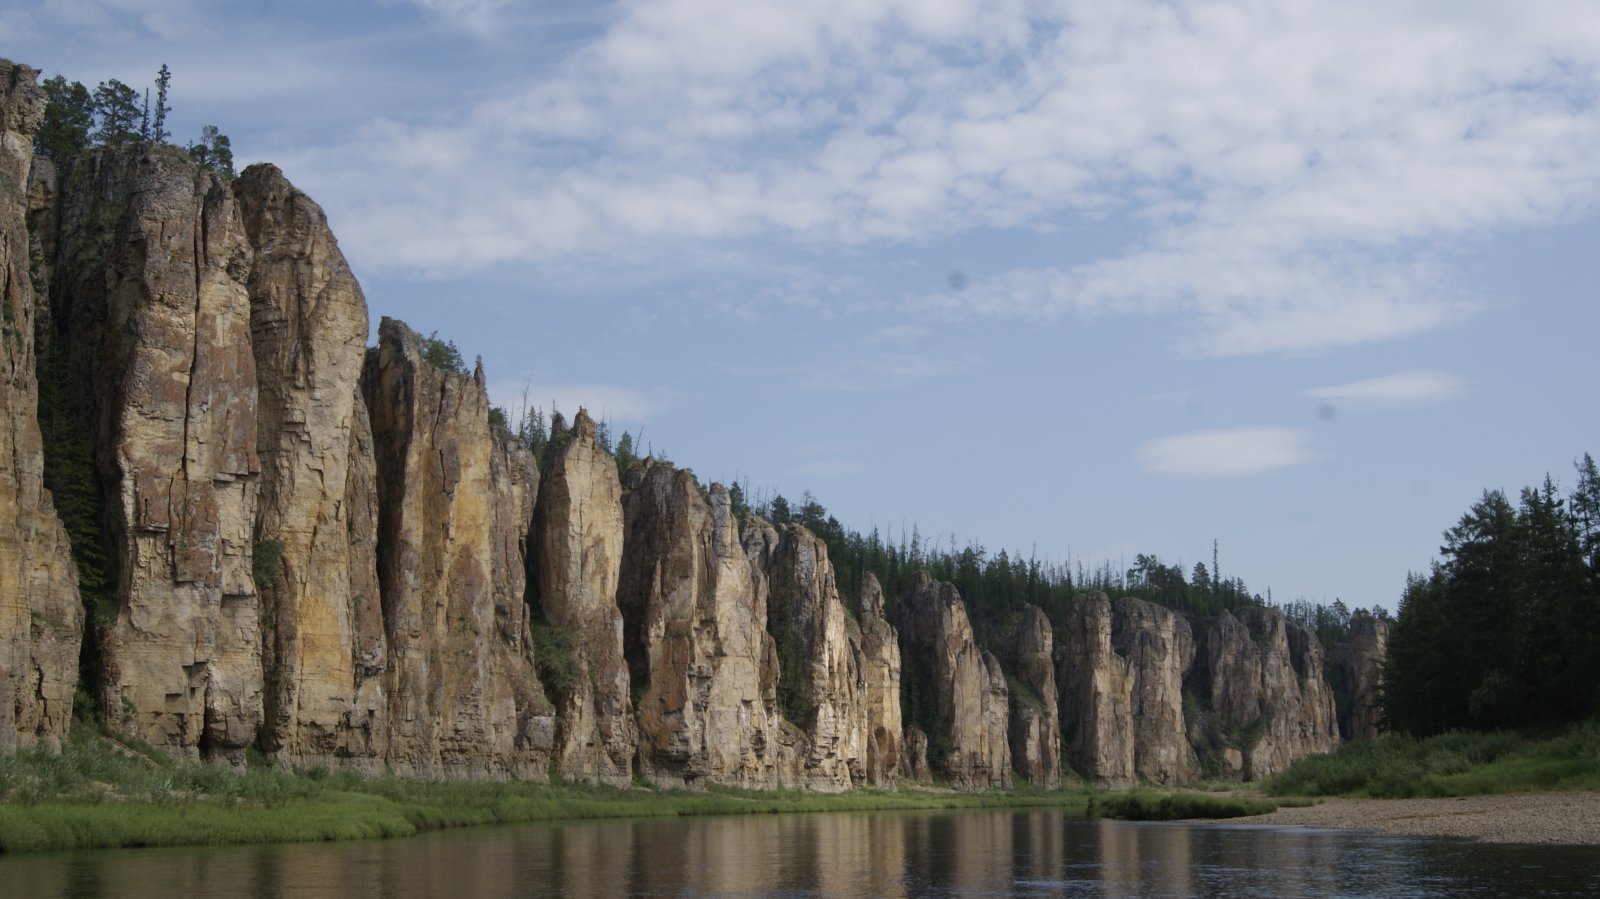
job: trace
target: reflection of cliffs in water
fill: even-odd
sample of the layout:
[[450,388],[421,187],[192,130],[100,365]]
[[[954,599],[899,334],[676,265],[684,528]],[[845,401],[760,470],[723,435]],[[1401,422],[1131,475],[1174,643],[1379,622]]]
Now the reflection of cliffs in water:
[[437,832],[406,840],[165,850],[154,853],[57,854],[6,859],[6,886],[20,895],[115,895],[129,899],[153,899],[180,894],[237,896],[332,895],[402,899],[447,895],[469,898],[535,894],[587,896],[741,895],[820,895],[850,897],[916,897],[929,895],[1294,896],[1323,895],[1413,896],[1422,882],[1438,894],[1588,896],[1600,874],[1600,858],[1566,847],[1498,846],[1450,841],[1402,840],[1362,833],[1181,824],[1145,825],[1085,818],[1058,811],[967,811],[935,813],[829,814],[562,823]]
[[[827,542],[800,524],[763,521],[725,489],[659,460],[619,467],[585,410],[557,427],[540,458],[492,419],[483,367],[464,371],[400,322],[384,319],[370,349],[368,303],[319,207],[268,164],[229,178],[200,168],[173,146],[89,150],[76,160],[34,160],[27,150],[44,108],[33,70],[0,62],[0,280],[6,321],[0,384],[0,751],[62,742],[80,683],[111,728],[177,755],[239,765],[253,748],[276,762],[440,777],[563,778],[606,783],[837,790],[929,779],[962,789],[1059,784],[1073,772],[1100,785],[1187,783],[1204,774],[1254,779],[1337,742],[1334,706],[1317,641],[1273,611],[1248,608],[1199,622],[1138,600],[1084,595],[1055,621],[1030,605],[1004,623],[973,619],[958,589],[923,572],[891,596],[868,574],[842,590]],[[1350,734],[1368,735],[1381,635],[1358,634],[1337,656]],[[75,472],[55,498],[44,488],[46,463]]]

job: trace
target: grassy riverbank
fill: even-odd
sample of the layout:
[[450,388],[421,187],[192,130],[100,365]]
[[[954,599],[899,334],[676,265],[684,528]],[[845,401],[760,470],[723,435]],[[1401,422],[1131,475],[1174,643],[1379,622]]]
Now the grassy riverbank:
[[150,749],[128,746],[99,735],[75,738],[60,754],[37,751],[0,759],[0,852],[127,847],[339,840],[404,836],[447,827],[573,819],[876,810],[1087,806],[1087,793],[1022,790],[973,794],[928,790],[856,790],[838,795],[799,791],[751,792],[715,788],[700,792],[598,787],[585,785],[477,782],[429,782],[389,776],[363,777],[352,772],[285,771],[258,764],[239,772],[172,760]]
[[1393,799],[1450,797],[1540,791],[1600,791],[1600,723],[1586,721],[1554,734],[1527,736],[1512,732],[1453,732],[1423,739],[1393,733],[1345,745],[1332,754],[1304,759],[1263,785],[1265,793],[1277,796],[1343,796]]

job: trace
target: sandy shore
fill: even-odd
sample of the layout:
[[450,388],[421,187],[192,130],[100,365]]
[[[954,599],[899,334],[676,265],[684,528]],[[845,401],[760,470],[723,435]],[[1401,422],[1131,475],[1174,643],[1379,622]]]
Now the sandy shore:
[[1226,823],[1310,826],[1373,831],[1412,836],[1465,838],[1494,843],[1600,845],[1600,793],[1540,793],[1498,795],[1445,799],[1385,800],[1333,798],[1313,807],[1282,808],[1271,814],[1232,819]]

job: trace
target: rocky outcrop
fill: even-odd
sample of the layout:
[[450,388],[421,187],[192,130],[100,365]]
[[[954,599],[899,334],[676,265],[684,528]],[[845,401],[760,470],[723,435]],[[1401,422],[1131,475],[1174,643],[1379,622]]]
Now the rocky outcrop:
[[1103,592],[1076,597],[1070,614],[1068,643],[1060,659],[1063,735],[1069,760],[1088,780],[1102,786],[1127,787],[1140,780],[1163,784],[1187,783],[1199,777],[1199,763],[1189,743],[1182,685],[1197,653],[1188,620],[1165,608],[1127,597],[1113,604]]
[[1054,641],[1050,623],[1041,608],[1025,603],[1008,652],[1016,677],[1010,685],[1009,743],[1015,771],[1034,786],[1050,789],[1059,788],[1061,781],[1059,702],[1054,667]]
[[85,378],[97,403],[94,439],[104,491],[114,590],[111,619],[98,625],[101,705],[111,725],[175,753],[243,763],[244,748],[254,741],[262,713],[261,612],[252,573],[252,546],[259,468],[256,450],[256,371],[250,347],[250,302],[243,280],[252,258],[233,195],[218,175],[198,170],[182,151],[162,145],[136,158],[105,152],[77,161],[57,262],[58,283],[65,268],[74,276],[55,303],[72,326],[75,377]]
[[625,652],[632,680],[638,689],[639,769],[645,779],[664,786],[695,787],[709,782],[752,789],[779,787],[781,719],[777,707],[777,654],[766,628],[767,610],[740,542],[738,524],[726,489],[715,483],[704,496],[690,471],[648,460],[628,473],[624,503],[625,531],[618,603],[624,615]]
[[395,770],[426,776],[546,777],[555,723],[537,677],[523,588],[521,548],[529,527],[537,483],[533,462],[520,444],[492,433],[481,365],[473,375],[444,371],[424,360],[419,338],[400,322],[383,319],[377,348],[368,352],[363,379],[364,396],[371,415],[379,501],[378,564],[388,656],[384,680],[388,703],[387,762]]
[[0,59],[0,319],[0,549],[0,755],[39,744],[58,748],[68,731],[83,630],[83,613],[68,538],[43,483],[43,442],[37,418],[38,393],[35,352],[35,319],[45,298],[35,293],[26,198],[32,170],[32,136],[44,115],[45,99],[34,70]]
[[1123,788],[1135,782],[1132,722],[1126,664],[1113,648],[1113,617],[1110,599],[1103,593],[1076,596],[1069,613],[1067,642],[1058,655],[1062,736],[1067,759],[1077,772],[1096,785]]
[[891,786],[901,777],[904,766],[902,742],[903,720],[901,705],[901,656],[897,633],[885,618],[885,601],[881,585],[871,572],[864,574],[861,594],[859,627],[867,720],[867,739],[866,780],[873,785]]
[[906,728],[903,755],[903,768],[905,777],[915,784],[927,785],[932,783],[932,772],[928,760],[928,737],[922,729],[912,724]]
[[761,519],[750,518],[743,543],[766,599],[768,630],[776,644],[779,666],[778,694],[780,710],[804,737],[794,742],[797,764],[790,775],[801,785],[821,790],[842,790],[867,779],[868,716],[859,629],[849,619],[839,594],[825,543],[803,527],[789,524],[777,529]]
[[557,749],[558,766],[566,778],[624,785],[630,782],[637,737],[623,637],[623,618],[616,603],[623,552],[624,526],[618,475],[614,460],[598,445],[594,421],[580,408],[570,430],[556,426],[545,456],[544,477],[535,518],[534,574],[544,618],[552,628],[572,635],[575,673],[566,684],[554,684],[561,718]]
[[257,551],[276,558],[256,565],[264,610],[266,689],[262,747],[283,762],[303,765],[345,763],[376,765],[383,757],[388,724],[382,678],[387,656],[374,555],[370,545],[376,522],[370,435],[360,384],[369,321],[364,297],[318,207],[270,165],[248,168],[233,185],[246,237],[254,252],[248,275],[251,341],[258,384],[256,439],[261,471],[255,538]]
[[1010,786],[1012,782],[1009,742],[1009,701],[1006,680],[999,661],[990,653],[978,650],[962,598],[952,584],[936,582],[924,572],[918,574],[900,624],[908,659],[904,676],[916,678],[913,690],[922,691],[922,701],[928,703],[933,732],[928,733],[930,765],[954,786],[965,790]]
[[1335,645],[1331,653],[1336,680],[1335,686],[1340,736],[1346,740],[1371,739],[1379,734],[1382,712],[1379,700],[1382,663],[1386,655],[1390,622],[1359,610],[1350,619],[1348,641]]
[[1113,648],[1128,664],[1128,710],[1131,717],[1135,775],[1145,781],[1166,785],[1189,783],[1201,775],[1196,753],[1187,740],[1183,685],[1196,656],[1196,647],[1189,620],[1167,608],[1133,598],[1123,598],[1114,606]]
[[1303,626],[1288,621],[1276,610],[1247,606],[1219,616],[1208,629],[1205,641],[1205,680],[1209,690],[1210,708],[1224,737],[1234,752],[1224,752],[1225,768],[1221,773],[1255,781],[1283,770],[1299,758],[1337,748],[1339,740],[1332,693],[1323,675],[1323,651],[1313,632]]

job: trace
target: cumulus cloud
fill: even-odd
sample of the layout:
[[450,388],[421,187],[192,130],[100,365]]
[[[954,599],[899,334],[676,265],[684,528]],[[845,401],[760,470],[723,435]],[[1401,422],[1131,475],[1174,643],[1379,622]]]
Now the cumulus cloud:
[[1317,456],[1309,447],[1306,433],[1299,429],[1275,427],[1251,427],[1245,428],[1189,432],[1160,438],[1148,442],[1139,448],[1137,455],[1144,468],[1151,473],[1179,477],[1240,477],[1268,472],[1311,461]]
[[1464,385],[1461,378],[1448,372],[1421,370],[1413,370],[1349,383],[1315,388],[1304,391],[1304,395],[1319,399],[1357,404],[1388,405],[1409,405],[1427,403],[1449,398],[1458,394]]
[[[1600,201],[1600,23],[1583,0],[1531,0],[1513,9],[1482,4],[1442,13],[1434,3],[1090,2],[863,0],[795,4],[773,0],[656,0],[621,4],[608,28],[560,65],[442,121],[371,124],[322,161],[314,176],[356,212],[340,233],[364,264],[423,270],[629,258],[644,266],[668,265],[684,246],[756,239],[847,249],[914,243],[993,228],[1036,228],[1111,218],[1137,223],[1136,239],[1072,265],[1043,259],[916,303],[946,316],[1163,315],[1184,321],[1184,347],[1206,354],[1310,351],[1414,334],[1470,313],[1476,305],[1455,283],[1451,244],[1592,213]],[[496,0],[417,0],[468,22],[493,20]]]

